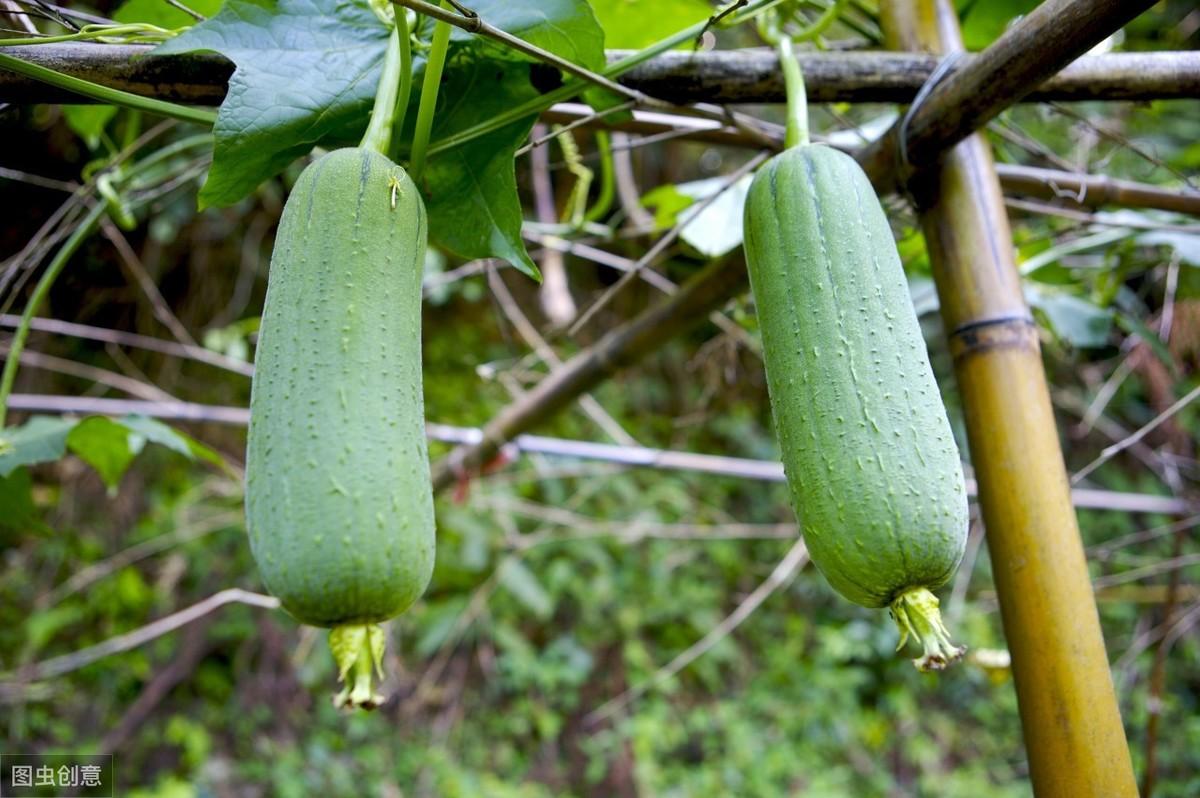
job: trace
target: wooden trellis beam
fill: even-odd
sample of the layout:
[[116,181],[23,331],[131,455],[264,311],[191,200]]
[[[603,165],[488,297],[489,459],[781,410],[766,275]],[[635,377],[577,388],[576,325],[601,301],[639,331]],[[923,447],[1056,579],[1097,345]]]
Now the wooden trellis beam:
[[[4,48],[4,52],[77,77],[89,79],[111,87],[174,102],[215,105],[223,99],[233,63],[214,53],[148,57],[152,46],[85,43],[58,43],[45,45]],[[693,52],[673,51],[659,56],[619,78],[623,85],[677,103],[779,103],[785,97],[776,53],[769,49],[754,48],[728,51]],[[1200,98],[1200,52],[1121,53],[1082,57],[1027,95],[1029,101],[1134,100]],[[811,102],[909,102],[934,70],[938,60],[930,55],[866,51],[799,54]],[[26,77],[0,70],[0,103],[64,102],[79,98]],[[970,67],[979,56],[966,56],[961,68]],[[619,58],[626,51],[610,51],[610,58]]]
[[[1137,791],[1070,492],[1033,319],[1024,300],[1000,185],[986,139],[975,133],[944,154],[910,186],[917,201],[959,386],[1007,644],[1010,650],[1031,780],[1038,798],[1078,798],[1085,796],[1132,798]],[[957,17],[948,0],[891,0],[881,8],[881,24],[890,45],[941,53],[963,48]],[[1093,14],[1119,26],[1139,3],[1048,1],[1022,22],[1044,32],[1048,19],[1067,30]],[[1085,47],[1087,42],[1064,44],[1051,36],[1042,42],[1023,40],[1044,56],[1048,47]],[[1092,28],[1092,37],[1103,37],[1110,29]]]

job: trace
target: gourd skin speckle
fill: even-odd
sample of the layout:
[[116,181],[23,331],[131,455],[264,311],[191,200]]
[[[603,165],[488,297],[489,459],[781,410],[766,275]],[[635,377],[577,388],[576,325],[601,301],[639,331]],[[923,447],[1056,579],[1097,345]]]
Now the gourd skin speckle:
[[427,226],[424,207],[416,188],[404,171],[381,154],[360,147],[332,151],[305,168],[285,206],[271,260],[268,290],[257,349],[246,466],[246,504],[251,547],[265,585],[300,622],[321,626],[380,622],[401,613],[419,597],[430,580],[434,559],[434,518],[421,389],[421,285]]
[[951,577],[964,554],[967,528],[967,500],[959,456],[931,369],[902,268],[887,221],[868,179],[851,157],[825,146],[809,145],[791,148],[770,160],[755,177],[746,202],[745,251],[761,329],[769,393],[792,499],[812,560],[835,589],[864,607],[886,607],[908,588],[936,589]]

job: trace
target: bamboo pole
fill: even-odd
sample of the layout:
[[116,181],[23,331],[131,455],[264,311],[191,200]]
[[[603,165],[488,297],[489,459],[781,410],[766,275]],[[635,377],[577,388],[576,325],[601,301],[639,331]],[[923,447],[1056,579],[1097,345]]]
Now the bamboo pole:
[[[71,75],[130,92],[175,102],[217,106],[223,99],[234,65],[221,55],[202,53],[153,56],[151,46],[68,42],[3,49],[7,53]],[[663,53],[619,78],[620,84],[675,103],[776,103],[784,100],[784,86],[774,48],[747,48],[727,51]],[[1141,101],[1200,97],[1200,51],[1169,51],[1083,56],[1035,88],[1028,101]],[[926,54],[862,51],[858,52],[798,52],[811,102],[909,102],[934,70],[938,60]],[[69,94],[23,76],[0,71],[0,102],[24,103],[80,101]],[[628,55],[629,51],[609,51],[610,61]],[[961,66],[970,66],[980,55],[967,56]]]
[[[980,135],[973,135],[946,153],[938,165],[921,174],[916,194],[962,397],[1005,633],[1011,654],[1031,779],[1038,798],[1135,797],[1137,792],[1061,452],[1035,330],[1021,291],[1008,222],[989,146]],[[956,14],[946,0],[892,0],[884,5],[881,22],[890,45],[936,52],[962,49]]]

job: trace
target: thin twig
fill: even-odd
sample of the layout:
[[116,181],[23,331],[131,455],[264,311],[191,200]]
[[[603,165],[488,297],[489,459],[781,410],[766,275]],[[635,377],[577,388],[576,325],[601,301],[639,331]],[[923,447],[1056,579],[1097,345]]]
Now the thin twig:
[[76,572],[68,579],[37,599],[39,606],[44,609],[56,605],[66,598],[105,578],[116,571],[178,545],[195,540],[239,523],[243,517],[242,510],[218,514],[154,537],[128,547],[105,559],[92,563]]
[[1092,581],[1096,590],[1127,582],[1139,580],[1195,565],[1200,563],[1200,552],[1171,558],[1140,567],[1126,570],[1119,573],[1099,577]]
[[568,335],[573,336],[635,278],[641,270],[656,260],[681,234],[683,229],[741,179],[745,175],[749,174],[770,157],[768,152],[760,152],[728,176],[723,186],[717,191],[689,208],[682,218],[647,251],[634,265],[632,269],[625,274],[583,312],[579,316],[567,331]]
[[100,643],[66,654],[24,666],[15,673],[3,673],[6,681],[27,682],[54,678],[77,670],[104,658],[131,650],[172,632],[230,603],[239,603],[271,610],[280,608],[279,600],[271,596],[256,593],[237,588],[230,588],[222,591],[184,609],[150,623],[130,632],[110,638]]
[[[566,324],[576,314],[577,309],[568,284],[562,253],[546,248],[538,259],[543,279],[543,283],[539,291],[539,298],[544,313],[552,325]],[[534,209],[539,222],[550,225],[558,223],[558,216],[553,185],[549,165],[549,155],[546,149],[538,148],[532,154],[530,161],[531,182],[534,198]],[[539,133],[546,129],[539,123],[533,129],[536,142]],[[489,270],[490,280],[494,270]]]
[[[246,376],[253,376],[253,364],[231,358],[199,346],[183,344],[168,340],[117,330],[35,316],[30,327],[33,331],[67,336],[156,352],[162,354],[189,359]],[[0,314],[0,327],[15,328],[19,322],[19,317],[11,314]]]
[[196,347],[195,340],[171,310],[168,304],[120,229],[107,218],[101,221],[101,229],[104,234],[113,244],[124,263],[149,301],[155,316],[172,334],[181,344]]
[[1098,457],[1071,477],[1071,485],[1077,484],[1113,457],[1126,449],[1142,440],[1146,435],[1171,418],[1198,397],[1200,397],[1200,385],[1191,391],[1134,433],[1125,439],[1105,448]]
[[[34,368],[75,377],[86,380],[121,391],[135,398],[152,402],[175,402],[175,398],[155,385],[138,380],[116,372],[76,361],[25,349],[19,356],[20,364]],[[10,348],[6,345],[0,345],[0,351],[7,356]]]
[[1086,212],[1047,203],[1005,197],[1005,203],[1007,207],[1040,215],[1051,215],[1095,225],[1119,228],[1134,228],[1148,230],[1181,232],[1194,235],[1200,233],[1200,226],[1133,220],[1122,217],[1118,219],[1109,219]]

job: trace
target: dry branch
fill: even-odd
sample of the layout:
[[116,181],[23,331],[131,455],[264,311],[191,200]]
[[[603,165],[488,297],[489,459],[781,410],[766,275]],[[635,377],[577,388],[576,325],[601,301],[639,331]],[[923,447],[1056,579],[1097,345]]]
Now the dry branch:
[[[146,57],[151,46],[60,43],[7,49],[3,51],[59,71],[133,93],[176,102],[215,106],[223,99],[234,65],[220,55],[200,54]],[[784,101],[782,77],[774,51],[758,48],[694,53],[675,51],[658,56],[621,77],[619,82],[631,89],[677,103],[776,103]],[[1125,53],[1082,57],[1027,96],[1028,101],[1144,100],[1200,97],[1200,52]],[[938,60],[930,55],[876,52],[800,53],[811,102],[909,102],[932,72]],[[22,76],[0,71],[0,102],[18,103],[80,101],[77,97]],[[971,69],[979,56],[965,58],[959,70]],[[611,51],[610,61],[627,54],[622,51]]]

